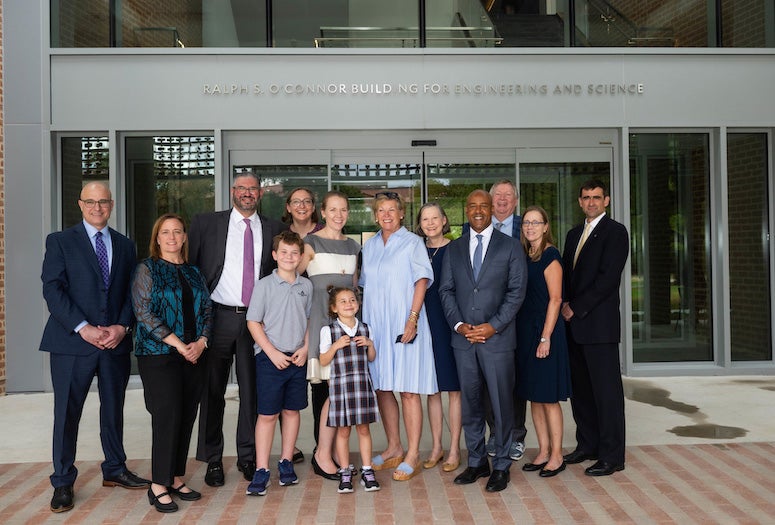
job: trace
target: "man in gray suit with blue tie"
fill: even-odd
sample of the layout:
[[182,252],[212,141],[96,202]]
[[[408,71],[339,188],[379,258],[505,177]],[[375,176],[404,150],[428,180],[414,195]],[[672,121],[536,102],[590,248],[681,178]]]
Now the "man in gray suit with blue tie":
[[[468,466],[455,480],[455,484],[471,484],[481,477],[490,476],[486,486],[486,491],[495,492],[505,489],[509,481],[511,435],[514,422],[514,399],[516,330],[515,317],[525,297],[527,276],[526,259],[523,248],[516,240],[494,229],[492,225],[492,197],[485,190],[476,190],[467,197],[466,212],[471,230],[451,243],[443,262],[439,291],[446,318],[453,330],[452,343],[462,390],[463,427],[468,451]],[[491,472],[485,447],[484,389],[492,402],[495,427],[495,452]]]

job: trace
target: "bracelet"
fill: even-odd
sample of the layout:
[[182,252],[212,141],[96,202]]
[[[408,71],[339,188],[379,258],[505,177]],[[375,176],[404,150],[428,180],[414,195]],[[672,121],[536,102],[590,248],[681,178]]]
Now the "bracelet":
[[408,322],[409,321],[416,325],[418,322],[419,317],[419,313],[411,310],[408,318]]

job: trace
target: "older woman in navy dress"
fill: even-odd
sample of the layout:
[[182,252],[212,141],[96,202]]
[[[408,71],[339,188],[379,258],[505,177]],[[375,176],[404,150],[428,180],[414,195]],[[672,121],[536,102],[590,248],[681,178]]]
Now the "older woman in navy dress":
[[443,410],[441,392],[447,391],[449,403],[448,419],[450,434],[450,450],[441,468],[447,473],[456,470],[460,462],[460,453],[459,444],[462,431],[462,405],[459,381],[455,359],[451,344],[451,331],[443,311],[438,289],[443,258],[450,240],[444,236],[451,231],[447,217],[442,207],[436,203],[425,203],[418,212],[416,233],[425,238],[426,246],[434,274],[434,282],[427,290],[424,301],[430,327],[439,393],[427,396],[428,417],[432,434],[432,448],[429,458],[422,464],[425,469],[434,468],[443,457],[442,435],[443,431]]
[[542,207],[532,206],[525,211],[522,220],[521,242],[528,255],[528,282],[525,300],[517,316],[517,356],[518,362],[517,397],[531,401],[531,411],[539,445],[538,453],[533,460],[522,467],[523,471],[539,471],[541,477],[552,477],[565,469],[562,452],[563,416],[559,401],[566,400],[571,394],[569,361],[564,322],[558,322],[562,296],[562,259],[559,251],[554,245],[547,213]]

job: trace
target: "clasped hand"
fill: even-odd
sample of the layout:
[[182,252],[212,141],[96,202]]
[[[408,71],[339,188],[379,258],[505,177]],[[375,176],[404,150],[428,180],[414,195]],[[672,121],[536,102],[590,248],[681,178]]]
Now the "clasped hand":
[[458,327],[457,331],[467,339],[470,344],[483,344],[496,333],[495,329],[488,323],[484,323],[477,325],[472,325],[467,323],[463,323]]
[[86,325],[79,330],[79,335],[86,341],[96,347],[103,350],[108,349],[108,350],[116,348],[121,342],[126,334],[126,329],[123,325],[100,326]]

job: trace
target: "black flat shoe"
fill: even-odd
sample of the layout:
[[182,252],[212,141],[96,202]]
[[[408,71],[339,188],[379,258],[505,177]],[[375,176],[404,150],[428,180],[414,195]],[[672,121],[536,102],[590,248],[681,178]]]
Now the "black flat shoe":
[[183,492],[180,490],[186,487],[185,482],[176,488],[171,486],[167,487],[168,493],[178,496],[181,500],[188,501],[195,501],[201,499],[201,493],[189,488],[189,492]]
[[606,476],[611,475],[616,472],[624,470],[624,464],[616,464],[608,463],[603,461],[599,461],[589,467],[585,470],[585,474],[589,476]]
[[543,468],[540,471],[539,476],[544,478],[551,477],[555,476],[566,469],[566,463],[564,460],[557,469],[552,470]]
[[522,466],[522,470],[528,472],[532,472],[541,470],[545,467],[548,462],[543,462],[541,463],[526,463]]
[[292,463],[297,464],[303,462],[304,462],[305,458],[303,452],[298,449],[295,449],[292,458]]
[[150,487],[148,490],[148,496],[149,504],[155,507],[158,512],[165,513],[170,513],[178,511],[178,506],[173,500],[169,503],[163,503],[159,501],[159,498],[170,495],[169,492],[164,492],[158,495],[154,494]]
[[322,469],[317,460],[314,454],[312,455],[311,462],[314,473],[326,479],[330,480],[339,481],[340,479],[339,472],[329,473]]

